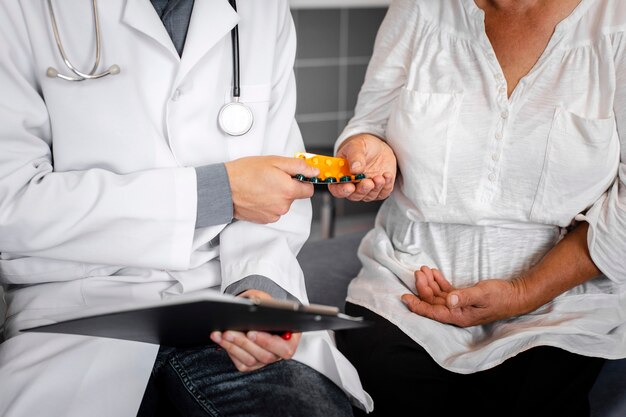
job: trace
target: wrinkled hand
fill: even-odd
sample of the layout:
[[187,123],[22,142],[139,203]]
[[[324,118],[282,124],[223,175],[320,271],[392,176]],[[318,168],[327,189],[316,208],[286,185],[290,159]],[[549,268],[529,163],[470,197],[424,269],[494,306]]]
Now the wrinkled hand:
[[403,294],[402,301],[413,313],[441,322],[463,327],[486,324],[516,316],[528,312],[524,305],[523,282],[519,280],[508,281],[499,279],[484,280],[471,287],[460,289],[455,288],[447,281],[439,270],[424,266],[419,270],[415,271],[415,280],[418,296],[411,294]]
[[293,179],[296,174],[302,174],[309,178],[319,175],[319,170],[309,166],[303,159],[274,156],[258,156],[239,159],[225,163],[229,179],[232,195],[235,218],[261,224],[272,223],[278,221],[280,217],[288,212],[294,200],[309,198],[313,195],[314,190],[313,185],[300,182]]
[[341,183],[329,185],[329,189],[332,195],[338,198],[346,198],[352,201],[362,201],[367,202],[386,199],[393,190],[396,174],[397,162],[391,147],[379,138],[369,134],[360,134],[347,139],[338,150],[336,156],[347,159],[352,174],[366,173],[367,178],[355,184],[351,183]]
[[[250,331],[246,333],[230,330],[222,333],[218,331],[211,333],[210,338],[227,352],[237,369],[242,372],[247,372],[256,370],[282,359],[290,359],[294,355],[301,337],[301,333],[293,333],[289,340],[285,340],[280,336],[264,332]],[[248,290],[239,295],[241,297],[257,297],[263,299],[272,298],[269,294],[256,290]]]

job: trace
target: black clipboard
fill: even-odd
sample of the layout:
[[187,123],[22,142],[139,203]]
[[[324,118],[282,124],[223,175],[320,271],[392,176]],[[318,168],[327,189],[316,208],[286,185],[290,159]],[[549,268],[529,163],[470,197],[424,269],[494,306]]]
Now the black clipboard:
[[366,327],[372,324],[360,317],[353,317],[340,313],[337,307],[313,304],[306,305],[290,301],[218,297],[212,296],[176,297],[171,300],[94,313],[82,312],[80,317],[69,316],[57,318],[56,323],[43,325],[21,330],[26,332],[60,333],[121,339],[177,347],[187,347],[200,346],[212,343],[209,336],[213,330],[236,330],[243,331],[254,330],[279,333],[286,332],[302,332],[322,330],[340,330]]

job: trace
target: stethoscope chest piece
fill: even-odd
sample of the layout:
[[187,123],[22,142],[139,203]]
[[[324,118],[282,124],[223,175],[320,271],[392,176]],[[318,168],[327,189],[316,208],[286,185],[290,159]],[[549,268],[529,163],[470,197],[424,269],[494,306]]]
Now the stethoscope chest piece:
[[231,136],[242,136],[249,132],[252,127],[254,120],[253,114],[250,108],[241,102],[233,101],[223,106],[220,111],[218,117],[219,126],[224,132]]

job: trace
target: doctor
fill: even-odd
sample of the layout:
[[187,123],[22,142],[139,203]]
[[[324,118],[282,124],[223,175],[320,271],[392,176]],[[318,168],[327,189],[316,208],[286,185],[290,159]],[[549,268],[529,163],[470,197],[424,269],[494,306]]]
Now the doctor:
[[175,350],[142,343],[65,335],[20,333],[20,329],[50,323],[54,315],[110,305],[162,299],[210,289],[233,295],[290,298],[307,302],[303,276],[295,257],[309,232],[311,186],[290,179],[296,173],[314,176],[302,162],[291,156],[304,148],[294,117],[296,95],[292,68],[295,54],[295,36],[287,0],[196,1],[118,0],[60,2],[40,0],[0,3],[0,281],[5,285],[8,309],[4,343],[0,344],[0,411],[2,417],[36,416],[131,416],[149,414],[162,387],[172,406],[184,415],[350,415],[349,401],[371,411],[371,399],[362,389],[355,369],[336,349],[327,332],[306,333],[287,340],[264,333],[214,332],[205,349]]

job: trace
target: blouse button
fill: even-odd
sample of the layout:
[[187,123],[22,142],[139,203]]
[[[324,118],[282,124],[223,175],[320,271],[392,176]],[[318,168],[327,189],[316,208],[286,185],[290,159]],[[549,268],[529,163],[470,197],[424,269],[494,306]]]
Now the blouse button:
[[497,153],[493,153],[492,156],[491,155],[493,161],[498,161],[499,159],[499,155]]
[[507,119],[509,116],[509,115],[508,111],[503,111],[501,114],[501,118],[503,119]]
[[495,180],[495,174],[491,173],[488,176],[489,181],[494,182]]
[[498,140],[502,140],[503,138],[503,133],[501,132],[496,132],[495,137]]

